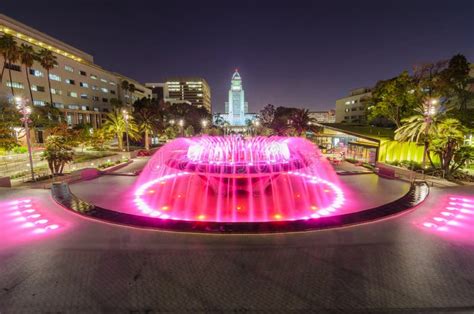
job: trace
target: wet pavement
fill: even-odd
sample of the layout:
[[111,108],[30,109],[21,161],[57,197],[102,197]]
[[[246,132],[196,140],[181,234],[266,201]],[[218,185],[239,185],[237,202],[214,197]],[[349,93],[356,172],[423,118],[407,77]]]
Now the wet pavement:
[[[427,201],[413,210],[381,221],[343,228],[312,232],[260,235],[210,235],[143,230],[107,224],[87,219],[62,209],[53,202],[47,190],[0,189],[0,233],[0,313],[23,312],[118,312],[149,313],[165,311],[179,312],[237,311],[366,312],[397,312],[474,311],[474,209],[469,206],[474,200],[474,187],[432,188]],[[25,226],[31,220],[35,226],[42,217],[59,227],[43,232],[34,232]],[[392,181],[387,181],[378,194],[364,194],[368,198],[390,193]],[[367,175],[350,176],[354,184]],[[109,186],[93,192],[105,194],[113,187]],[[34,209],[41,217],[30,217],[30,209]]]

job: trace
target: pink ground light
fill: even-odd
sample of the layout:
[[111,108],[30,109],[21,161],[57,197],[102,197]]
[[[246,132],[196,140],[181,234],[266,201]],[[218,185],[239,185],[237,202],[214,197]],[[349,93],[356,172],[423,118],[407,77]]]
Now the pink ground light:
[[419,227],[434,234],[452,239],[453,240],[474,244],[474,197],[470,196],[454,195],[449,195],[444,197],[440,203],[440,206],[431,211],[429,215],[425,217],[420,221],[415,222]]
[[162,147],[150,160],[140,176],[134,189],[134,203],[138,212],[143,215],[165,219],[210,221],[223,222],[254,222],[311,219],[338,214],[345,201],[345,197],[333,168],[310,141],[299,138],[275,137],[268,138],[264,137],[245,138],[237,136],[227,137],[202,137],[177,139]]
[[47,209],[35,198],[17,198],[13,199],[5,200],[0,203],[0,227],[2,231],[2,236],[1,247],[4,248],[14,244],[54,234],[61,230],[64,226],[63,222],[58,221],[61,219],[47,213]]

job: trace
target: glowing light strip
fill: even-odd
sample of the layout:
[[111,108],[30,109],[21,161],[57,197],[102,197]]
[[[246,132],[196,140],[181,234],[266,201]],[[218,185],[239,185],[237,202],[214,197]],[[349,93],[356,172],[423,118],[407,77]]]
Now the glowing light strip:
[[46,49],[74,60],[78,62],[82,62],[84,61],[80,58],[70,53],[66,52],[48,44],[42,42],[27,35],[21,33],[17,31],[10,29],[7,27],[0,25],[0,31],[4,32],[5,34],[9,34],[17,38],[22,40],[33,44]]

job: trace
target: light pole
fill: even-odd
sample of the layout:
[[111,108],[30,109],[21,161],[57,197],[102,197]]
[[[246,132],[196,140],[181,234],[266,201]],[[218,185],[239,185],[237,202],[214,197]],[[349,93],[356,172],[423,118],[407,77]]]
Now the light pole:
[[422,169],[426,169],[426,159],[428,152],[428,138],[431,125],[433,121],[432,116],[436,114],[437,111],[436,106],[438,103],[438,99],[432,98],[427,101],[427,105],[425,105],[425,109],[424,113],[425,117],[425,121],[427,125],[425,129],[424,150],[422,162]]
[[124,117],[125,122],[126,134],[126,138],[127,152],[129,152],[129,137],[128,126],[128,122],[129,116],[127,110],[124,109],[122,112]]
[[29,128],[29,124],[30,120],[29,117],[31,113],[31,109],[30,107],[26,105],[26,101],[23,98],[19,97],[15,97],[16,105],[17,103],[17,108],[22,115],[22,118],[20,119],[24,124],[26,138],[29,157],[29,160],[31,175],[32,180],[35,181],[35,177],[34,173],[33,162],[31,144]]
[[206,128],[208,123],[208,121],[204,119],[201,121],[202,127],[201,134],[205,133],[203,132]]
[[179,125],[181,129],[181,136],[184,137],[184,120],[182,119],[179,120]]

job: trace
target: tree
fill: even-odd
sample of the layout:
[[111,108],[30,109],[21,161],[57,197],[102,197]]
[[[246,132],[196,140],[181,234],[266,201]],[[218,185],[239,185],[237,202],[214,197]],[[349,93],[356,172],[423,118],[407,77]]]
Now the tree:
[[62,174],[64,169],[65,165],[73,160],[74,152],[71,146],[68,145],[67,140],[64,136],[51,135],[46,139],[45,149],[43,153],[43,158],[47,160],[50,171],[54,175]]
[[450,171],[452,173],[454,173],[459,169],[465,166],[465,165],[474,161],[474,147],[472,146],[461,146],[454,154]]
[[302,134],[307,132],[307,131],[312,129],[313,124],[315,123],[315,119],[310,116],[309,113],[309,109],[297,109],[293,114],[291,117],[291,125],[294,130],[295,131],[297,136],[301,136]]
[[273,121],[274,119],[276,110],[272,104],[267,104],[260,112],[260,120],[263,126],[264,125],[265,127],[269,127]]
[[[126,129],[126,122],[124,117],[122,113],[116,110],[112,112],[107,114],[106,121],[103,126],[104,129],[116,135],[118,143],[119,150],[123,150],[123,136]],[[138,128],[135,122],[131,116],[128,121],[128,134],[131,139],[136,139],[139,137],[138,132]]]
[[46,70],[47,74],[48,86],[48,90],[50,97],[50,105],[53,106],[53,98],[51,90],[50,74],[50,70],[54,68],[58,63],[57,62],[56,57],[51,51],[46,49],[41,49],[38,55],[39,61],[42,67]]
[[108,131],[104,128],[100,128],[98,129],[94,129],[89,139],[89,144],[96,150],[104,150],[105,148],[106,143],[113,139],[113,133],[112,133]]
[[373,90],[368,109],[369,113],[369,121],[373,121],[378,118],[383,117],[389,120],[398,128],[401,126],[401,120],[414,114],[414,110],[422,101],[422,96],[420,91],[417,87],[415,80],[409,75],[407,71],[404,71],[398,76],[390,80],[378,82]]
[[153,133],[158,127],[158,116],[150,106],[137,106],[133,114],[138,126],[138,130],[144,134],[145,148],[147,151],[149,148],[149,134]]
[[194,135],[195,133],[194,127],[191,125],[190,125],[186,127],[184,131],[185,136],[189,137]]
[[14,91],[12,78],[11,71],[11,67],[13,63],[17,61],[19,56],[18,47],[16,42],[13,36],[9,34],[4,34],[0,39],[0,51],[3,57],[4,61],[2,70],[0,78],[0,83],[3,82],[4,71],[8,64],[8,69],[10,82],[10,86],[13,97],[14,95]]
[[428,152],[430,140],[430,137],[434,136],[437,132],[438,125],[441,121],[442,116],[445,112],[437,112],[434,114],[427,114],[422,106],[415,109],[416,114],[408,118],[402,119],[403,125],[395,131],[395,140],[400,141],[411,141],[418,142],[423,139],[424,147],[424,156],[428,157],[433,167],[435,166],[432,161]]
[[437,132],[431,135],[429,150],[435,153],[440,158],[440,167],[448,178],[451,174],[451,170],[455,170],[451,166],[454,156],[463,143],[466,130],[460,121],[450,118],[446,118],[437,125]]
[[34,100],[32,92],[30,80],[29,75],[29,71],[32,66],[33,66],[36,56],[35,52],[32,46],[24,44],[21,44],[20,48],[19,49],[19,58],[22,65],[24,65],[25,69],[25,73],[28,85],[29,92],[30,94],[31,104],[34,104]]
[[470,66],[465,56],[458,54],[451,58],[447,68],[440,72],[438,84],[444,96],[448,99],[448,103],[452,105],[462,112],[466,111],[469,103],[473,100],[474,95],[469,89],[472,79],[470,76]]
[[6,124],[0,122],[0,149],[2,149],[8,151],[18,146],[17,140],[13,130]]

